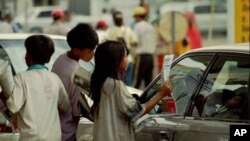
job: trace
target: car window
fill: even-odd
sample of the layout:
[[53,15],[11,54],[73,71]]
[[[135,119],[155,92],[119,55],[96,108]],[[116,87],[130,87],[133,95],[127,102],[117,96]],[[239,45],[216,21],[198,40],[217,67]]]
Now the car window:
[[207,76],[206,81],[211,82],[208,88],[205,84],[204,84],[197,98],[195,104],[199,110],[200,115],[204,117],[214,118],[227,119],[244,119],[247,117],[243,114],[246,113],[247,107],[247,101],[245,101],[247,96],[247,91],[249,86],[250,68],[249,56],[232,56],[226,55],[228,56],[223,56],[217,59],[216,62],[209,71]]
[[51,16],[51,11],[50,10],[48,11],[41,11],[38,16],[38,18],[50,18]]
[[[211,7],[212,9],[211,5],[204,5],[202,6],[198,6],[194,7],[194,12],[197,14],[210,14],[211,12]],[[214,5],[214,13],[226,13],[227,11],[226,7],[222,5]]]
[[[193,56],[187,57],[181,60],[176,64],[172,66],[170,73],[170,83],[172,87],[172,95],[175,102],[175,106],[174,108],[178,115],[184,115],[184,113],[190,98],[196,88],[196,87],[200,80],[204,70],[206,69],[212,58],[212,56],[204,56],[198,55],[200,56]],[[140,102],[144,103],[150,99],[155,94],[159,91],[162,85],[162,81],[159,75],[150,85],[144,92],[141,96]],[[169,98],[167,98],[166,101],[163,100],[160,105],[161,105],[161,112],[165,112],[172,111],[170,112],[174,111],[170,109],[166,106],[173,106],[172,104],[172,100]],[[163,103],[165,102],[170,102],[168,103]]]
[[212,58],[212,56],[204,56],[201,55],[197,56],[193,56],[187,57],[183,59],[176,64],[171,68],[170,77],[170,81],[172,88],[172,95],[175,101],[177,113],[180,115],[184,115],[187,105],[190,99],[192,94],[193,94],[203,75],[203,73],[206,69]]
[[209,14],[211,11],[211,6],[209,5],[205,5],[203,6],[197,6],[194,8],[194,12],[198,14]]

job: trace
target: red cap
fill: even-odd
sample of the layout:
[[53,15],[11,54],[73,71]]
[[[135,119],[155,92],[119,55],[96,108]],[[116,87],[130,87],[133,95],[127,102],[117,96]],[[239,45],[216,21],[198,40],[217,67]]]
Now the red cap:
[[51,13],[52,16],[56,18],[59,18],[64,16],[64,10],[58,9],[57,10],[53,10]]
[[96,27],[107,27],[108,26],[106,22],[104,20],[100,20],[96,23]]

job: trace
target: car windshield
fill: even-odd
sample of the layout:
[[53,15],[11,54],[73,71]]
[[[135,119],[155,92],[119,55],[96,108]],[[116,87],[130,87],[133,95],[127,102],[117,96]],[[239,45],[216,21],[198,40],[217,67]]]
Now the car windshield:
[[[13,67],[16,73],[27,70],[27,66],[25,62],[25,53],[24,40],[22,39],[18,40],[0,40],[0,43],[6,52],[8,56],[13,65],[14,63]],[[62,39],[53,39],[53,41],[55,45],[56,50],[54,54],[52,55],[50,63],[46,64],[46,65],[50,70],[53,64],[53,63],[58,56],[66,51],[69,47],[66,41]],[[2,59],[2,56],[1,57]]]

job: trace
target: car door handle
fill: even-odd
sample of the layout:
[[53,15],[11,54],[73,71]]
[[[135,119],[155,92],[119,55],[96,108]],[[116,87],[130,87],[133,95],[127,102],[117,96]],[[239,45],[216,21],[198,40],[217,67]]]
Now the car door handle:
[[170,137],[171,139],[170,134],[171,136],[170,132],[166,131],[159,131],[160,141],[170,141]]

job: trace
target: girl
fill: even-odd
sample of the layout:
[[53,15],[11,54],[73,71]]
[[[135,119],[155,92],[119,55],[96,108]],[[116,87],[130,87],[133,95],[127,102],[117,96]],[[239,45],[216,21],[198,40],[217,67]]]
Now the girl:
[[132,124],[138,118],[147,113],[164,97],[171,94],[171,90],[168,84],[164,85],[160,92],[153,97],[150,101],[143,105],[136,101],[134,97],[127,90],[125,85],[122,80],[125,72],[128,66],[128,59],[125,47],[121,42],[113,41],[105,41],[98,46],[95,55],[95,68],[91,78],[91,84],[92,98],[94,102],[91,110],[94,118],[94,141],[135,141],[134,132]]

